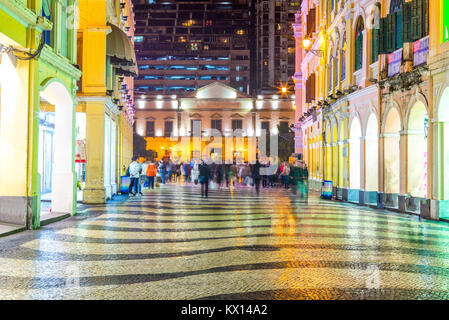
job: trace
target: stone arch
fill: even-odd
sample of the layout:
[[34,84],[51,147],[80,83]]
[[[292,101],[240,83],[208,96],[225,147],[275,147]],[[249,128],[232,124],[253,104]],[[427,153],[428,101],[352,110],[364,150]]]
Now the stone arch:
[[381,119],[382,119],[381,126],[381,132],[384,133],[386,129],[386,121],[389,114],[392,109],[395,109],[398,113],[400,117],[400,123],[401,129],[399,130],[403,130],[403,122],[401,110],[398,103],[394,100],[392,99],[390,103],[389,103],[384,111],[382,116]]
[[427,197],[427,174],[428,162],[427,137],[426,126],[428,129],[428,110],[424,102],[416,98],[412,105],[408,111],[408,115],[406,119],[407,123],[407,188],[407,192],[413,196],[422,197]]
[[353,16],[352,28],[351,30],[354,34],[356,28],[357,20],[360,18],[362,18],[364,24],[365,24],[366,18],[365,10],[363,9],[359,3],[355,2],[355,5],[352,18]]
[[[51,179],[51,206],[53,212],[66,213],[73,213],[76,197],[74,191],[74,183],[76,178],[74,172],[74,144],[73,146],[74,132],[73,122],[75,112],[73,99],[70,91],[64,83],[53,77],[42,82],[40,95],[41,101],[50,104],[54,106],[54,132],[51,143],[54,150],[49,150],[52,155],[53,160],[42,157],[44,154],[43,148],[50,147],[45,145],[40,145],[39,161],[53,161],[49,171],[45,171],[49,176],[42,177],[42,179]],[[42,166],[41,175],[44,173]]]
[[437,111],[436,113],[438,117],[438,121],[444,122],[448,122],[449,120],[449,83],[448,83],[441,92],[437,100],[438,101],[437,106]]
[[427,113],[429,112],[428,101],[426,97],[422,94],[418,93],[411,98],[406,108],[404,116],[404,125],[403,127],[408,130],[410,117],[412,110],[415,106],[418,103],[422,103],[422,104],[425,108]]
[[[351,130],[351,127],[353,123],[354,118],[358,118],[359,122],[360,120],[360,124],[362,127],[362,122],[361,120],[362,118],[359,112],[354,108],[350,111],[350,113],[348,127],[348,132],[352,131]],[[348,136],[349,138],[349,135]]]

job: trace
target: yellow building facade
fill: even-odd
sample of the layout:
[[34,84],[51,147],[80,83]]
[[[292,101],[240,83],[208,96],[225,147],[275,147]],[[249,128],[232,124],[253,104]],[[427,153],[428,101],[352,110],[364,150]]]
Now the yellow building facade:
[[319,190],[323,181],[332,182],[333,198],[354,203],[422,215],[427,218],[437,219],[446,216],[437,208],[444,204],[444,178],[441,155],[436,154],[436,141],[441,138],[443,125],[439,123],[439,129],[435,128],[436,115],[433,110],[435,93],[435,78],[439,81],[444,92],[445,82],[445,33],[443,9],[447,2],[419,0],[407,1],[306,1],[294,26],[297,31],[297,41],[303,48],[299,51],[301,67],[298,71],[297,90],[302,99],[297,102],[302,114],[296,126],[301,129],[303,152],[310,169],[311,186]]
[[[0,116],[1,185],[0,190],[0,234],[22,228],[38,228],[49,217],[41,213],[44,198],[48,198],[49,205],[58,216],[67,216],[76,213],[76,176],[74,170],[74,127],[76,96],[76,83],[82,72],[75,66],[76,58],[76,33],[70,9],[75,10],[78,5],[72,1],[8,1],[0,1],[0,89],[1,93]],[[47,139],[44,139],[44,132],[48,132]]]
[[[181,96],[174,96],[169,99],[164,99],[162,95],[154,100],[149,100],[142,97],[136,97],[137,110],[136,117],[136,133],[140,135],[146,139],[147,150],[152,150],[156,155],[155,160],[159,160],[164,157],[190,162],[193,158],[199,157],[220,163],[230,163],[234,161],[255,162],[259,150],[260,140],[263,131],[276,135],[280,132],[279,126],[287,131],[294,124],[295,100],[291,95],[280,96],[252,97],[218,81]],[[195,123],[198,127],[195,133]]]
[[131,1],[106,1],[80,0],[80,14],[78,34],[78,63],[83,73],[77,96],[79,103],[77,109],[78,140],[81,146],[85,145],[85,156],[78,165],[79,176],[83,176],[83,190],[82,199],[84,203],[103,203],[119,191],[120,187],[120,177],[126,172],[126,168],[131,161],[133,144],[132,130],[134,110],[133,95],[133,78],[137,73],[133,43],[134,29],[134,21]]

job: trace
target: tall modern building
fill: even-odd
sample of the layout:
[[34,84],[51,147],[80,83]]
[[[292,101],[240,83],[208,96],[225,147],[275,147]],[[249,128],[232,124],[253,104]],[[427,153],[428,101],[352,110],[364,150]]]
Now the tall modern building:
[[248,37],[250,28],[250,0],[221,1],[213,0],[196,1],[162,0],[134,0],[136,25],[135,44],[140,76],[136,79],[135,88],[137,93],[150,99],[160,95],[168,97],[175,95],[182,95],[217,81],[222,82],[244,93],[249,93],[250,63],[250,54]]
[[[195,123],[199,123],[202,136],[206,139],[218,132],[229,141],[220,143],[214,139],[214,160],[231,161],[240,158],[250,161],[258,138],[263,130],[276,133],[278,126],[287,128],[294,124],[294,104],[293,91],[279,94],[274,90],[256,91],[257,82],[251,76],[267,79],[265,84],[268,89],[278,86],[279,80],[286,84],[294,74],[294,50],[290,60],[291,68],[288,67],[288,46],[295,46],[290,20],[299,6],[287,1],[264,1],[270,9],[270,30],[266,33],[272,52],[269,69],[272,74],[262,68],[263,77],[255,73],[256,49],[258,36],[256,10],[260,3],[249,0],[200,0],[194,1],[168,0],[134,0],[136,28],[134,40],[139,71],[139,76],[135,81],[136,114],[135,132],[147,140],[147,149],[156,152],[158,159],[167,156],[177,156],[185,160],[199,154],[206,157],[212,155],[206,150],[199,150],[191,140]],[[232,134],[237,130],[243,130],[245,137],[243,145],[239,146]],[[180,147],[170,137],[178,137],[188,142],[186,146]],[[291,6],[293,15],[288,17],[288,10]],[[266,27],[261,27],[262,33]]]
[[253,17],[252,22],[254,26],[253,37],[252,68],[253,88],[252,92],[261,95],[268,95],[275,94],[282,87],[294,86],[292,78],[295,72],[295,40],[292,25],[295,21],[295,13],[300,9],[301,5],[300,1],[279,0],[275,1],[259,0],[255,0],[252,4]]

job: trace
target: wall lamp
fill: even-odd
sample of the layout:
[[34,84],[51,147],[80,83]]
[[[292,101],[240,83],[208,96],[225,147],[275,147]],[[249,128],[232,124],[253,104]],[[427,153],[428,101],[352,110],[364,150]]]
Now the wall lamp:
[[306,51],[306,52],[310,52],[315,55],[321,58],[325,55],[324,54],[323,50],[316,50],[310,49],[312,43],[311,40],[306,38],[307,39],[303,39],[303,46]]

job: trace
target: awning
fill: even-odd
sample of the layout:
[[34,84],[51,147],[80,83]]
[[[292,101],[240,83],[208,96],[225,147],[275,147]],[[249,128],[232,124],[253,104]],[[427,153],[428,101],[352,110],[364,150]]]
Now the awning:
[[110,23],[107,25],[111,26],[112,32],[107,35],[107,55],[111,57],[111,61],[114,65],[127,66],[131,66],[136,65],[136,58],[134,49],[133,45],[131,41],[128,37],[125,32],[115,25]]
[[126,65],[116,65],[115,68],[116,74],[118,75],[135,77],[139,74],[138,73],[137,65],[130,65],[132,66]]

